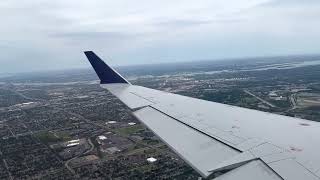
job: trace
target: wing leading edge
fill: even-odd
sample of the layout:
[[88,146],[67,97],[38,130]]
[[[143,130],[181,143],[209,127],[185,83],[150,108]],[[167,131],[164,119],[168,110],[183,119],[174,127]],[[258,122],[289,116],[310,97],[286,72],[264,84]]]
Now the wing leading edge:
[[101,80],[101,87],[108,90],[117,97],[132,110],[134,115],[144,124],[157,135],[174,151],[191,166],[204,177],[214,177],[220,175],[217,179],[310,179],[320,179],[320,157],[318,153],[320,149],[320,124],[316,122],[283,116],[212,102],[197,99],[160,91],[139,86],[132,85],[114,70],[107,65],[91,51],[86,51],[86,55]]

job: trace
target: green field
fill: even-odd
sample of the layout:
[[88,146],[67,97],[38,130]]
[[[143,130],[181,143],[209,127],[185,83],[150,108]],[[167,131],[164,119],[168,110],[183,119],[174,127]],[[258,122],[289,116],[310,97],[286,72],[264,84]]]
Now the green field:
[[121,128],[115,130],[118,134],[123,135],[129,135],[140,131],[146,129],[141,125],[135,125],[133,126]]
[[39,132],[33,135],[41,141],[45,143],[52,143],[62,141],[66,141],[71,139],[67,134],[61,133],[55,133],[48,131],[41,131],[43,132]]

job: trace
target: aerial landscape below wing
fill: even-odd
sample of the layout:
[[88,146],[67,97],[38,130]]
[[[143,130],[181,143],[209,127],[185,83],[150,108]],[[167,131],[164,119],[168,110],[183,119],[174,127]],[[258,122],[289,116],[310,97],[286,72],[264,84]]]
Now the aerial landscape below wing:
[[320,179],[320,133],[320,123],[312,121],[254,110],[240,107],[202,100],[134,85],[131,84],[118,73],[107,65],[91,51],[85,51],[86,55],[101,81],[101,87],[109,91],[131,109],[134,116],[152,131],[176,153],[202,176],[206,178],[226,179],[230,180],[241,179],[282,179],[305,180]]

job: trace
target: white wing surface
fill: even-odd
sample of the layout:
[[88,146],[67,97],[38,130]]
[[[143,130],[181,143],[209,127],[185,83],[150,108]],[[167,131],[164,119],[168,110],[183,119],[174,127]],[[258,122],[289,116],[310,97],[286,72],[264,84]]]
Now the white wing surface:
[[174,151],[205,178],[211,178],[232,180],[239,179],[278,179],[307,180],[320,179],[320,123],[301,119],[278,115],[244,108],[227,105],[188,97],[160,91],[139,86],[132,85],[106,64],[92,52],[88,51],[86,55],[101,80],[101,87],[108,90],[117,97],[132,110],[134,115],[144,124],[157,135]]

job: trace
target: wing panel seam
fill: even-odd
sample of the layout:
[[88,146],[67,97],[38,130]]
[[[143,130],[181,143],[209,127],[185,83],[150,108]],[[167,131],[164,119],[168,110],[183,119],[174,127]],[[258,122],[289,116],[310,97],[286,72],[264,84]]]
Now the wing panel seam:
[[239,152],[243,152],[241,150],[221,140],[216,138],[217,137],[212,137],[212,136],[188,124],[170,115],[156,108],[151,105],[149,105],[149,107],[169,117],[189,127],[211,138],[212,138],[217,141],[235,150]]
[[139,95],[139,94],[133,92],[129,92],[132,94],[138,97],[148,101],[154,104],[156,104],[156,103],[144,97]]

